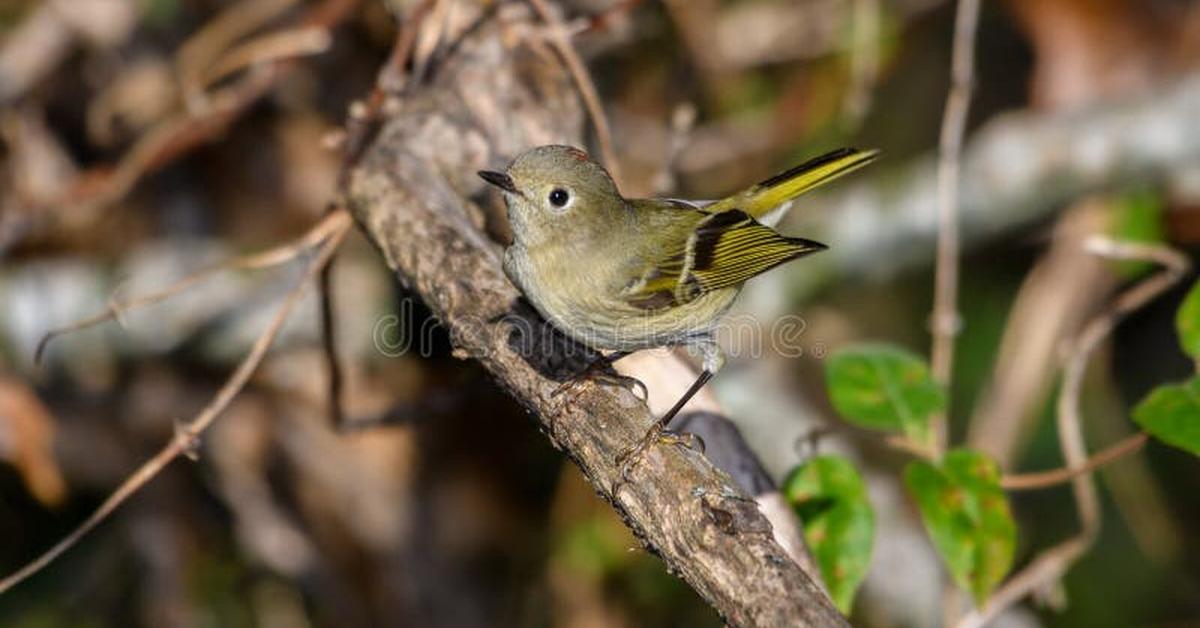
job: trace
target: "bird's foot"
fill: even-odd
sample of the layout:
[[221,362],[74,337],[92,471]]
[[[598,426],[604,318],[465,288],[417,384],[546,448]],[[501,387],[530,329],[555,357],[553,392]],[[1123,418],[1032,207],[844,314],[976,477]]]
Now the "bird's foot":
[[559,385],[551,394],[551,398],[556,398],[569,392],[571,396],[577,395],[583,383],[589,381],[604,385],[626,388],[630,389],[644,403],[648,398],[648,390],[645,384],[636,378],[602,370],[606,363],[598,364],[594,363],[584,371]]
[[621,485],[631,482],[631,473],[646,452],[649,447],[656,444],[683,446],[698,453],[703,454],[705,449],[704,441],[696,434],[685,432],[677,432],[666,429],[660,423],[656,423],[636,444],[619,455],[616,460],[619,470],[621,481],[613,490],[614,496]]

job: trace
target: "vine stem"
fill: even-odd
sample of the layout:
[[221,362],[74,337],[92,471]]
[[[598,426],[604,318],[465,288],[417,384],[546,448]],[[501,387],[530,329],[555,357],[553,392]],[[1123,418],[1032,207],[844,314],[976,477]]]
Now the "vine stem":
[[526,0],[542,20],[548,26],[550,43],[558,51],[574,81],[594,126],[599,149],[610,175],[619,187],[623,181],[618,160],[614,149],[611,129],[597,90],[589,72],[571,42],[569,32],[558,15],[553,12],[544,0]]
[[[960,245],[958,215],[960,166],[964,132],[969,112],[974,68],[974,51],[980,6],[979,0],[959,0],[957,5],[951,57],[950,82],[940,130],[937,172],[937,237],[933,305],[929,323],[931,335],[931,374],[947,393],[947,410],[933,417],[931,423],[935,458],[940,458],[949,442],[948,413],[954,354],[954,342],[961,324],[957,310]],[[950,625],[960,611],[961,598],[950,579],[943,578],[942,603],[943,625]]]
[[[962,145],[970,105],[974,66],[974,42],[977,30],[980,7],[980,0],[960,0],[957,9],[952,53],[950,85],[942,120],[939,143],[937,210],[938,236],[937,242],[933,307],[930,323],[932,339],[931,354],[931,370],[935,379],[949,391],[953,366],[955,338],[960,326],[957,303],[960,245],[957,213]],[[948,441],[946,416],[935,417],[933,426],[939,452],[944,450]]]
[[1001,478],[1001,488],[1012,491],[1041,489],[1059,485],[1138,451],[1144,446],[1148,439],[1148,435],[1142,432],[1138,432],[1114,444],[1090,457],[1083,465],[1076,467],[1065,467],[1046,471],[1006,475]]
[[[1097,236],[1085,242],[1086,249],[1093,254],[1112,259],[1154,262],[1163,267],[1162,271],[1124,291],[1102,312],[1092,319],[1074,341],[1064,370],[1062,387],[1058,398],[1056,419],[1060,444],[1068,469],[1083,469],[1089,462],[1082,433],[1082,423],[1079,410],[1083,379],[1093,352],[1123,318],[1159,296],[1183,278],[1191,267],[1186,255],[1166,246],[1123,242]],[[982,608],[971,611],[957,623],[957,628],[981,628],[1023,598],[1061,578],[1073,563],[1087,551],[1098,536],[1101,524],[1099,499],[1090,468],[1070,477],[1081,526],[1075,535],[1046,550],[997,590]]]

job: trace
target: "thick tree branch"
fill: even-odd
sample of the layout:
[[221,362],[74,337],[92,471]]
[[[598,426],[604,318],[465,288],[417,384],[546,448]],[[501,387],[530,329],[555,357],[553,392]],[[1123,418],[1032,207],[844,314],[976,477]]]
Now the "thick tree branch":
[[[818,568],[806,545],[800,521],[764,467],[762,462],[746,441],[737,425],[727,418],[710,389],[704,388],[696,395],[670,424],[671,429],[698,435],[705,444],[705,457],[719,469],[729,475],[735,485],[757,502],[759,509],[771,524],[775,539],[793,560],[817,583],[823,585]],[[620,373],[634,377],[645,384],[648,392],[647,404],[654,415],[665,413],[694,381],[699,372],[686,364],[680,356],[667,352],[637,352],[614,365]]]
[[523,303],[500,269],[500,247],[484,234],[485,219],[470,200],[490,198],[473,173],[479,168],[499,166],[523,148],[549,142],[579,142],[582,116],[568,76],[554,57],[513,35],[528,29],[528,15],[515,19],[507,13],[505,22],[484,16],[455,43],[428,83],[405,99],[351,175],[347,201],[366,232],[404,283],[422,298],[448,329],[459,356],[477,359],[501,385],[529,409],[556,444],[574,460],[602,496],[611,501],[637,535],[734,625],[777,626],[837,626],[846,624],[816,585],[773,539],[771,526],[751,500],[697,452],[665,446],[651,448],[633,472],[633,481],[613,494],[621,474],[615,458],[642,436],[654,417],[629,391],[587,384],[575,398],[551,397],[559,382],[578,368],[583,348],[550,329]]

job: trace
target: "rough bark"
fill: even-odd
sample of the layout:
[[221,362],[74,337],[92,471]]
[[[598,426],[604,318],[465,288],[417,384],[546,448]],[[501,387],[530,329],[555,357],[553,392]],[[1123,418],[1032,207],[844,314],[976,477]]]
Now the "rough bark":
[[459,356],[478,360],[506,390],[527,407],[553,441],[578,464],[600,495],[611,502],[638,537],[705,598],[733,626],[841,626],[846,624],[819,588],[773,539],[771,526],[751,500],[699,453],[673,446],[653,446],[632,473],[632,481],[613,493],[621,475],[615,458],[643,435],[654,419],[644,405],[628,390],[585,384],[577,396],[553,398],[551,393],[565,377],[579,369],[583,348],[549,329],[521,300],[500,269],[500,246],[486,235],[487,214],[474,203],[490,198],[474,174],[477,169],[499,166],[525,147],[551,142],[581,143],[582,119],[570,82],[557,59],[535,42],[523,17],[484,16],[458,40],[448,43],[426,82],[414,86],[390,108],[389,118],[351,176],[347,202],[366,233],[404,283],[421,297],[446,326]]

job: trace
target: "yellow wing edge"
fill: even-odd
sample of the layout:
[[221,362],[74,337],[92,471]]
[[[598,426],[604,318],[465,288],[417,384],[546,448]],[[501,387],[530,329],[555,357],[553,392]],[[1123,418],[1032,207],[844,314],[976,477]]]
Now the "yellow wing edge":
[[626,302],[640,309],[651,310],[684,304],[707,292],[737,286],[758,275],[795,258],[827,249],[824,244],[807,239],[783,236],[739,210],[709,214],[699,225],[682,250],[665,257],[627,291]]

